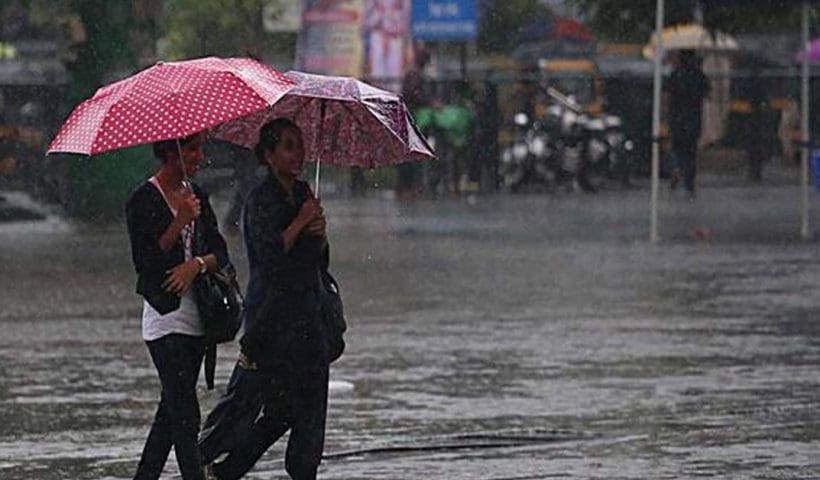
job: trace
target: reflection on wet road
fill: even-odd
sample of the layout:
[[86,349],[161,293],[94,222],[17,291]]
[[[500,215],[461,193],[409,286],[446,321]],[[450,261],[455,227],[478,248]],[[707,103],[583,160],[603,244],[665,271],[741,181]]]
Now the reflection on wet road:
[[[328,200],[334,270],[342,285],[350,325],[348,353],[333,367],[332,378],[355,386],[331,391],[326,460],[319,477],[331,479],[386,479],[698,478],[812,478],[820,475],[820,327],[818,323],[820,266],[816,244],[798,243],[795,190],[782,186],[755,193],[752,189],[705,190],[695,205],[668,200],[662,212],[664,245],[646,246],[646,191],[563,197],[487,197],[474,206],[455,200],[404,205],[382,200]],[[0,328],[0,479],[130,479],[156,403],[157,381],[141,337],[124,227],[93,228],[55,223],[0,225],[0,289],[3,300]],[[249,478],[284,478],[281,441],[266,455]],[[236,349],[221,350],[216,382],[225,385]],[[239,237],[229,237],[237,265],[246,269]],[[202,405],[207,410],[216,398],[202,384]],[[690,232],[707,226],[711,238],[707,243]],[[176,475],[176,464],[170,460],[165,473]]]

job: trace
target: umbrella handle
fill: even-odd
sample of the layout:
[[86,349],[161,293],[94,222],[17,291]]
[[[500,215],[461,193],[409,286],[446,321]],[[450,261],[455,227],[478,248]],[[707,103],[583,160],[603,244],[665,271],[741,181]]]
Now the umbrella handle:
[[314,193],[316,198],[318,199],[320,195],[319,196],[319,191],[320,183],[319,185],[320,177],[320,173],[321,157],[320,154],[317,158],[315,170],[315,182]]
[[177,138],[176,143],[178,150],[179,158],[179,162],[181,170],[183,177],[183,187],[188,190],[189,193],[194,193],[191,185],[185,168],[182,149],[181,148],[181,144],[179,138]]

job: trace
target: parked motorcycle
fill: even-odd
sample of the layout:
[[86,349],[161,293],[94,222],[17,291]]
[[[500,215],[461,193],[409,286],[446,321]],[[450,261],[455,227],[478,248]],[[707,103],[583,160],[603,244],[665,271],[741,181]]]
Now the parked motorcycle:
[[567,186],[589,192],[597,192],[608,182],[616,180],[623,184],[627,184],[632,163],[631,154],[635,144],[624,135],[621,118],[612,114],[590,115],[571,98],[551,88],[546,93],[555,101],[547,109],[543,118],[532,118],[521,111],[514,116],[514,128],[512,142],[502,151],[499,174],[504,186],[510,191],[517,192],[527,185],[551,187]]
[[[544,179],[539,177],[539,173],[535,166],[536,150],[543,152],[543,148],[539,149],[533,147],[534,127],[531,123],[531,117],[523,112],[515,113],[513,120],[514,128],[512,143],[501,152],[501,161],[499,167],[499,174],[505,188],[513,192],[517,192],[527,185],[534,183],[543,183]],[[539,147],[544,142],[537,141]]]
[[555,133],[555,146],[560,163],[560,171],[568,172],[580,189],[589,192],[595,192],[602,188],[608,181],[617,180],[622,184],[628,184],[631,165],[631,153],[634,149],[634,143],[624,134],[620,117],[609,114],[591,115],[583,112],[571,97],[567,97],[554,89],[548,89],[548,93],[556,102],[547,109],[548,124]]

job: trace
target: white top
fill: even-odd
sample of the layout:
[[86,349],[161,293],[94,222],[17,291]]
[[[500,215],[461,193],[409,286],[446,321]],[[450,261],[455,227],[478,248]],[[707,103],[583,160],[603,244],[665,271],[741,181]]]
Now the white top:
[[[180,308],[162,316],[148,302],[144,301],[142,320],[142,333],[144,341],[152,341],[173,333],[200,336],[204,335],[204,330],[201,323],[198,310],[192,289],[187,291],[181,298]],[[181,234],[185,247],[185,260],[192,258],[192,249],[191,244],[193,233],[193,224],[185,227]],[[172,208],[160,186],[156,177],[151,177],[148,181],[157,188],[175,217],[178,212]]]

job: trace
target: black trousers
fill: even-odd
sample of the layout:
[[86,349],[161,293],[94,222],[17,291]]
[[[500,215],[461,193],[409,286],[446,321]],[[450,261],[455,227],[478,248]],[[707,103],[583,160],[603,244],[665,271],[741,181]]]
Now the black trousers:
[[226,392],[206,420],[199,444],[203,462],[207,464],[212,463],[221,455],[227,453],[225,459],[214,465],[217,476],[222,480],[238,479],[248,472],[269,447],[273,445],[284,433],[290,430],[285,462],[286,470],[293,480],[314,480],[323,453],[327,403],[328,381],[328,368],[326,364],[307,367],[291,367],[272,370],[248,370],[236,364]]
[[146,343],[153,362],[158,372],[162,388],[160,400],[151,429],[145,444],[135,477],[136,480],[154,480],[159,478],[173,445],[183,480],[204,480],[204,473],[197,444],[197,435],[199,430],[200,412],[196,392],[196,384],[204,352],[204,345],[201,337],[178,334],[171,334]]
[[688,192],[693,193],[695,189],[695,181],[697,169],[697,159],[699,134],[695,135],[688,132],[675,135],[673,131],[673,147],[676,163],[683,177],[685,187]]

